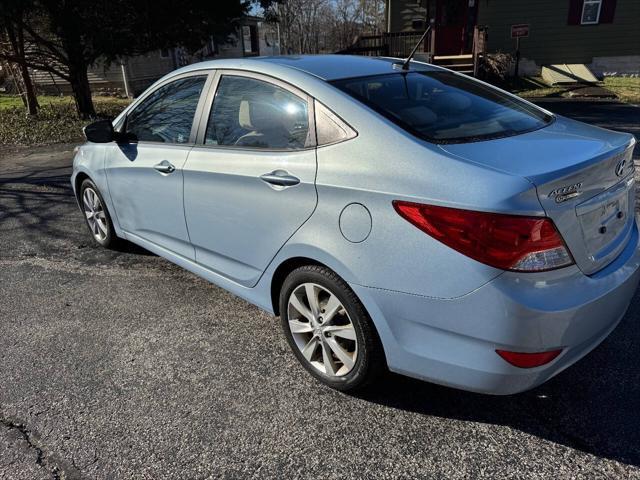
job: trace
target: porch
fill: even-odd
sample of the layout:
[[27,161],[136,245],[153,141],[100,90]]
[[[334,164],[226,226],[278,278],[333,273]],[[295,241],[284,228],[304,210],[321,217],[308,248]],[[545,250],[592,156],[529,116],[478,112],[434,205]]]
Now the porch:
[[[432,24],[431,30],[427,36],[421,43],[418,48],[414,59],[438,65],[469,75],[477,76],[482,61],[486,52],[487,27],[474,25],[470,49],[462,48],[462,52],[457,54],[444,54],[440,52],[451,52],[451,46],[443,36],[439,34],[438,26]],[[424,31],[404,31],[402,32],[384,32],[378,35],[366,35],[358,37],[350,47],[337,53],[357,55],[406,58],[421,39]],[[443,46],[438,42],[444,42]]]

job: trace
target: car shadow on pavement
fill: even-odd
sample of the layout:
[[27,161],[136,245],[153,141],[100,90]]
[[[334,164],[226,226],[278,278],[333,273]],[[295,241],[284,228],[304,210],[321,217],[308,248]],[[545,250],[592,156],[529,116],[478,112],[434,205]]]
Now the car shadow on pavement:
[[[29,173],[19,171],[11,173],[17,176],[0,177],[0,220],[3,224],[3,230],[7,232],[12,231],[19,240],[20,248],[27,251],[52,253],[64,243],[79,249],[92,245],[99,249],[92,241],[89,231],[84,224],[82,213],[78,207],[66,173],[57,174],[56,169],[46,169]],[[128,241],[123,240],[109,251],[100,250],[103,255],[116,254],[132,254],[140,256],[156,256],[153,253]],[[68,217],[69,211],[74,212],[73,217]],[[68,218],[68,223],[62,220]]]
[[57,175],[38,178],[37,180],[27,175],[18,179],[10,178],[0,178],[0,220],[5,228],[14,232],[20,232],[22,239],[45,249],[52,239],[62,239],[66,237],[67,233],[58,222],[60,214],[59,210],[75,202],[66,175]]
[[640,329],[637,324],[640,314],[640,294],[636,293],[627,313],[616,330],[596,349],[576,364],[534,390],[511,396],[495,396],[476,394],[431,384],[393,374],[360,396],[365,400],[390,407],[426,415],[465,421],[504,425],[544,439],[592,454],[640,467],[640,367],[638,348],[640,341]]

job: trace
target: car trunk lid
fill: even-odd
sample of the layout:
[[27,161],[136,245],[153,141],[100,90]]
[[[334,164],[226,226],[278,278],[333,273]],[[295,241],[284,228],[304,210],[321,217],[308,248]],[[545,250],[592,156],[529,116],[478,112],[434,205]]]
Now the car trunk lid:
[[635,195],[634,167],[632,157],[634,140],[632,136],[587,125],[558,116],[554,123],[543,129],[517,136],[481,142],[462,144],[440,145],[444,150],[466,160],[527,178],[536,188],[539,200],[547,215],[553,220],[566,243],[576,263],[585,274],[593,274],[615,259],[624,248],[631,236],[634,223]]

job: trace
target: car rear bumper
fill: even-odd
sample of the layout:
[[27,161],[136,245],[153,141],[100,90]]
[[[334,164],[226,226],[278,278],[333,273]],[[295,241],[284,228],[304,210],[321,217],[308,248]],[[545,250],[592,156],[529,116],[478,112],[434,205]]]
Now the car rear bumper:
[[[453,299],[432,298],[355,285],[351,285],[367,307],[381,336],[390,369],[396,372],[457,388],[491,394],[513,394],[533,388],[570,366],[602,342],[617,325],[625,313],[637,287],[640,275],[640,254],[637,224],[625,250],[612,263],[592,276],[586,276],[575,266],[550,272],[534,273],[507,272],[469,294]],[[525,369],[512,366],[495,353],[496,349],[520,352],[538,352],[562,348],[562,353],[553,361],[540,367]]]

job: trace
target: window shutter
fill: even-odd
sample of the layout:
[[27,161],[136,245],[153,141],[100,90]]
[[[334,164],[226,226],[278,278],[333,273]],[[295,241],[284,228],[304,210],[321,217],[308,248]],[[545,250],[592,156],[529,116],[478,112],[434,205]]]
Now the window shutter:
[[611,23],[613,22],[616,5],[616,0],[602,0],[601,10],[600,15],[599,23]]
[[568,19],[567,23],[570,25],[581,25],[581,19],[583,3],[583,0],[569,0],[569,6]]

